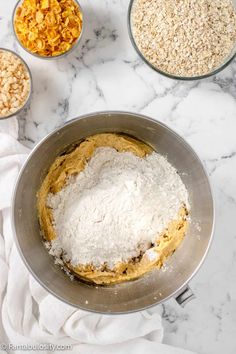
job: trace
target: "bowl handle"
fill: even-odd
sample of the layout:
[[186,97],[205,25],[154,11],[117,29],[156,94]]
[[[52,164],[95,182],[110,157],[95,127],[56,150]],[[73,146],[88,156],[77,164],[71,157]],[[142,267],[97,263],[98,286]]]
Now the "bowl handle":
[[197,298],[196,297],[188,285],[186,285],[181,291],[175,299],[180,306],[184,307],[187,303],[195,298]]

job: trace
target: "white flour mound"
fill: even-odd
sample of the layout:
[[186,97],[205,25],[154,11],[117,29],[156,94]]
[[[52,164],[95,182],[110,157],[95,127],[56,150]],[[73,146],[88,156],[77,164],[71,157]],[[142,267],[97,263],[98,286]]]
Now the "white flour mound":
[[56,239],[52,241],[51,253],[58,256],[62,251],[73,266],[91,264],[98,267],[105,263],[111,268],[120,261],[127,261],[150,248],[151,242],[155,244],[159,234],[167,227],[169,222],[177,218],[180,207],[184,204],[188,206],[188,194],[186,188],[176,170],[163,156],[154,152],[144,158],[140,158],[129,152],[119,153],[114,149],[105,147],[97,149],[83,171],[75,177],[70,177],[66,185],[59,193],[48,195],[48,206],[52,209]]

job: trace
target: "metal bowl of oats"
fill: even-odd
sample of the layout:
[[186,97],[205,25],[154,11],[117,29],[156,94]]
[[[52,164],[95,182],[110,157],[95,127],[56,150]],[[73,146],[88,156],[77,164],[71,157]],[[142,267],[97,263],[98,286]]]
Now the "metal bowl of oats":
[[205,78],[215,74],[224,69],[234,58],[236,54],[236,18],[235,1],[227,0],[218,1],[206,0],[197,1],[193,0],[185,1],[180,1],[172,0],[168,1],[158,0],[131,0],[128,12],[128,27],[130,39],[135,49],[141,58],[146,63],[157,72],[170,78],[182,80],[193,80]]
[[[190,280],[198,270],[206,256],[212,239],[214,220],[214,207],[210,184],[202,163],[190,146],[182,138],[169,128],[160,122],[139,114],[124,112],[108,111],[88,114],[74,119],[45,137],[32,151],[24,165],[19,175],[13,199],[12,220],[16,243],[23,260],[31,273],[42,286],[52,294],[68,304],[90,311],[102,313],[124,313],[137,311],[161,303],[171,297],[175,297],[180,304],[186,303],[193,295],[187,285]],[[37,205],[39,200],[37,196],[44,180],[53,164],[55,159],[59,158],[57,166],[64,166],[64,158],[70,158],[77,147],[83,146],[84,151],[91,151],[87,144],[88,138],[92,135],[105,135],[102,133],[120,135],[139,140],[167,159],[172,166],[176,168],[188,192],[189,198],[191,220],[186,234],[181,244],[169,258],[161,269],[154,269],[148,273],[135,279],[121,283],[102,285],[89,283],[79,278],[71,279],[61,268],[61,262],[55,262],[53,255],[49,254],[43,242],[39,222]],[[103,246],[99,243],[95,243],[95,257],[101,253],[101,247],[108,249],[112,244]],[[132,178],[126,178],[128,195],[132,182]],[[97,217],[92,206],[88,211]],[[99,217],[96,221],[96,231],[100,222]],[[139,217],[136,222],[143,222],[143,217]],[[106,185],[104,190],[112,191]],[[147,198],[148,204],[152,200]],[[128,237],[127,232],[123,235]]]
[[26,107],[30,100],[32,92],[32,78],[30,70],[26,63],[18,54],[11,50],[3,48],[0,48],[0,120],[9,118],[16,115],[22,111]]
[[30,54],[38,58],[45,59],[56,59],[64,57],[76,49],[82,37],[84,26],[84,19],[82,7],[77,0],[66,0],[62,2],[51,2],[48,0],[43,0],[37,4],[32,3],[27,0],[18,0],[13,11],[12,22],[12,26],[15,37],[20,46]]

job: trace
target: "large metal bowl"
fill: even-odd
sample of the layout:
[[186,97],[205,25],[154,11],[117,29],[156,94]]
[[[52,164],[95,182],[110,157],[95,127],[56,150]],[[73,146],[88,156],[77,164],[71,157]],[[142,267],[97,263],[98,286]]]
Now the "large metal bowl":
[[[214,215],[214,210],[211,190],[206,173],[197,155],[183,139],[166,126],[159,122],[141,115],[123,112],[102,112],[91,114],[72,120],[43,139],[33,150],[24,165],[20,173],[15,190],[13,205],[13,226],[15,230],[16,242],[22,257],[29,270],[39,283],[51,293],[68,304],[87,310],[104,313],[123,313],[137,311],[162,302],[171,297],[180,294],[193,275],[197,272],[205,257],[209,247],[213,231]],[[36,204],[36,194],[44,177],[55,158],[62,153],[71,145],[92,134],[100,133],[102,132],[120,132],[128,134],[142,140],[150,145],[157,151],[166,156],[171,164],[177,168],[189,192],[191,207],[191,223],[187,234],[181,245],[169,259],[164,270],[156,270],[136,280],[112,286],[97,286],[89,285],[79,280],[73,281],[58,267],[43,245],[38,222]],[[188,294],[184,293],[184,298],[188,297]]]

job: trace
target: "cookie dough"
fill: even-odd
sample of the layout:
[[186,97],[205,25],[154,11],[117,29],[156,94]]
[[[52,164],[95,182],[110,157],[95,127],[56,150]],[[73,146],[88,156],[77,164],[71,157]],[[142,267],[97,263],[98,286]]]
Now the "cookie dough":
[[[60,191],[66,183],[68,177],[81,172],[98,147],[111,147],[115,149],[119,152],[131,152],[139,157],[143,157],[152,152],[152,148],[142,142],[125,135],[104,133],[91,136],[83,141],[71,151],[58,157],[54,162],[48,172],[38,192],[38,208],[39,222],[44,239],[49,242],[56,237],[53,225],[53,219],[51,210],[47,205],[47,198],[49,193],[56,193]],[[168,227],[158,238],[157,247],[152,247],[149,251],[126,263],[117,264],[115,268],[111,270],[105,265],[100,269],[95,269],[92,265],[72,267],[70,263],[65,263],[65,267],[69,268],[74,275],[84,279],[84,280],[98,284],[106,284],[117,283],[130,280],[137,278],[155,268],[160,268],[163,264],[166,258],[172,254],[181,242],[186,232],[187,226],[187,209],[183,206],[179,212],[179,219],[171,221]]]

